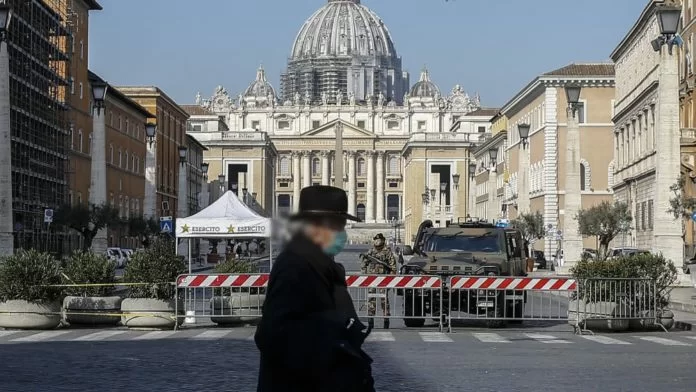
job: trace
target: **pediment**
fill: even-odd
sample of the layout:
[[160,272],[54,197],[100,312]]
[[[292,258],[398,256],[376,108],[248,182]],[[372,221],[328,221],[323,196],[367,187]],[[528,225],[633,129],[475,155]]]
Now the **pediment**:
[[334,120],[308,132],[301,135],[304,136],[310,136],[320,138],[336,138],[336,127],[340,122],[343,126],[343,131],[342,138],[374,138],[375,135],[363,129],[359,128],[352,124],[339,120]]

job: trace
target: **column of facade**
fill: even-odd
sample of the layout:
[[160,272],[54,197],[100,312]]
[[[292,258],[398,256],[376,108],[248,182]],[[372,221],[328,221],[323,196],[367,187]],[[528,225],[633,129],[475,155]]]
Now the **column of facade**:
[[376,179],[377,184],[376,191],[376,222],[382,222],[386,220],[385,215],[385,195],[384,191],[385,177],[385,153],[382,151],[377,152],[376,171],[377,172]]
[[322,179],[321,181],[322,185],[330,185],[330,159],[331,153],[328,151],[322,151],[321,153],[322,163],[321,162],[322,168]]
[[375,172],[374,151],[366,151],[365,153],[367,156],[367,179],[366,202],[366,222],[374,222],[375,218]]
[[356,207],[356,155],[355,151],[347,151],[346,153],[348,160],[348,212],[354,216],[357,214]]
[[311,151],[304,151],[302,157],[302,186],[307,187],[311,186],[312,182],[311,161]]
[[291,153],[292,163],[292,167],[293,189],[293,210],[296,211],[299,209],[299,202],[301,187],[301,167],[300,163],[301,156],[300,152],[295,151]]

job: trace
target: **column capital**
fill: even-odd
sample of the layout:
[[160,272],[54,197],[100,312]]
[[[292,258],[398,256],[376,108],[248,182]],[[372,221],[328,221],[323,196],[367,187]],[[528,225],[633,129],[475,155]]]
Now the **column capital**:
[[374,158],[375,154],[375,151],[373,150],[363,151],[363,155],[368,158]]
[[376,153],[377,155],[380,159],[383,158],[386,154],[386,152],[384,151],[377,151]]
[[307,158],[311,157],[312,153],[312,151],[310,150],[304,150],[299,153],[301,153],[303,157],[307,157]]
[[351,158],[355,157],[356,153],[356,151],[352,150],[344,150],[344,154],[346,157]]
[[331,156],[333,152],[325,150],[324,151],[320,151],[319,155],[323,158],[327,158]]
[[298,158],[302,156],[302,152],[300,151],[291,151],[290,153],[292,158]]

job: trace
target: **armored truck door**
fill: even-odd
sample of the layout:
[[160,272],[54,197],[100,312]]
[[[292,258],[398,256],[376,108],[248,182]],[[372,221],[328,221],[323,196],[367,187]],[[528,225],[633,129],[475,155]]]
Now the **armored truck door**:
[[424,220],[419,226],[416,237],[414,242],[413,249],[415,253],[420,254],[422,250],[425,232],[426,230],[433,227],[433,222],[430,220]]

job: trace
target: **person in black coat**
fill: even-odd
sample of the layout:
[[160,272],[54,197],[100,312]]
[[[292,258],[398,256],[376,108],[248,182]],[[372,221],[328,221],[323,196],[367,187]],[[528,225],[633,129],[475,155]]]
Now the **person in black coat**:
[[255,341],[260,353],[260,368],[257,392],[374,392],[371,368],[372,359],[360,348],[371,331],[358,318],[346,286],[344,268],[333,260],[334,256],[342,251],[346,243],[346,219],[359,220],[347,213],[347,197],[342,189],[326,186],[313,186],[302,189],[300,196],[300,211],[292,218],[300,222],[300,227],[273,265],[263,308],[262,318],[255,335]]

